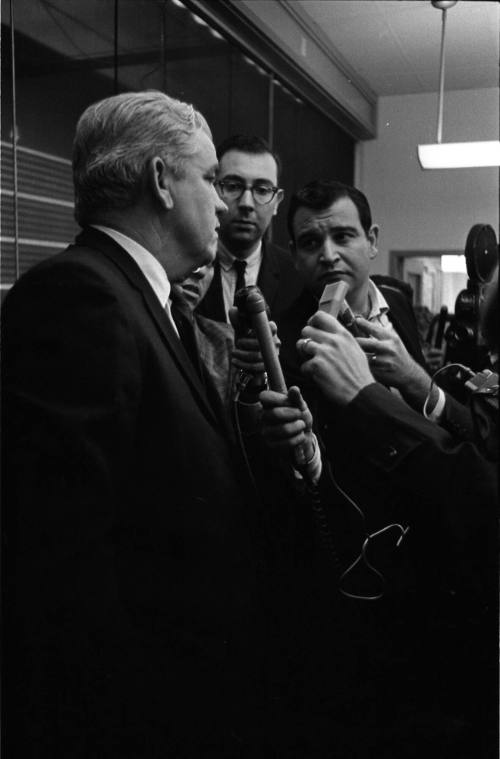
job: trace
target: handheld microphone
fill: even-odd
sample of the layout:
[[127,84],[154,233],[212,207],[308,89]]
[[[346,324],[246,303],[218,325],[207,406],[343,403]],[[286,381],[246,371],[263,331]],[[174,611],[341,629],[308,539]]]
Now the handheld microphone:
[[249,286],[238,291],[235,296],[235,303],[242,318],[249,320],[258,340],[267,374],[270,389],[286,394],[287,390],[282,370],[280,365],[267,314],[267,308],[265,300],[258,286]]
[[353,314],[345,299],[349,289],[348,284],[342,280],[341,281],[327,284],[324,289],[319,302],[319,309],[326,312],[337,318],[346,329],[347,329],[356,337],[361,335]]

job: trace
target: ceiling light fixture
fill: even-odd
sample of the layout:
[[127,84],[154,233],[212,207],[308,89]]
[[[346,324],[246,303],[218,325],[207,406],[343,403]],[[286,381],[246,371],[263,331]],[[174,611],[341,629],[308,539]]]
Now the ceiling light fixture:
[[446,14],[447,10],[455,5],[458,0],[431,0],[432,5],[442,11],[442,23],[439,86],[436,144],[418,145],[417,149],[419,161],[422,169],[435,169],[468,168],[492,166],[500,166],[500,141],[467,142],[453,143],[442,143],[443,101],[444,82],[445,40]]

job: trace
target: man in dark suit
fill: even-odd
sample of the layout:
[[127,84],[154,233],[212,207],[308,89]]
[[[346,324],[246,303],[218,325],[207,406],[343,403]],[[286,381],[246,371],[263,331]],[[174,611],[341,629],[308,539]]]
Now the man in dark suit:
[[218,147],[219,171],[216,185],[221,197],[227,205],[227,210],[221,217],[218,252],[214,267],[215,271],[212,283],[198,310],[202,315],[218,321],[229,321],[228,312],[233,303],[235,293],[240,287],[257,284],[262,291],[274,319],[294,300],[303,288],[289,252],[269,243],[265,238],[272,219],[276,214],[283,198],[283,190],[278,187],[280,168],[279,159],[261,138],[242,135],[235,135],[228,138]]
[[[369,281],[370,262],[376,256],[377,234],[366,198],[354,188],[332,182],[314,182],[292,198],[288,217],[293,251],[308,290],[277,324],[282,343],[281,355],[290,382],[299,385],[312,413],[324,465],[319,485],[323,509],[323,531],[333,545],[330,573],[323,571],[317,584],[332,599],[337,589],[351,594],[351,606],[360,600],[351,639],[364,666],[356,693],[349,693],[349,704],[356,721],[365,725],[365,734],[352,734],[352,744],[374,755],[411,757],[431,743],[440,756],[471,755],[483,731],[490,731],[484,745],[492,738],[491,704],[496,672],[479,644],[483,633],[490,646],[494,549],[492,537],[497,487],[493,467],[470,442],[461,444],[417,413],[400,397],[408,388],[399,384],[391,363],[395,354],[404,354],[412,370],[424,371],[415,322],[407,296],[391,288],[376,289]],[[268,391],[262,394],[264,431],[269,443],[285,450],[315,446],[310,413],[297,399]],[[324,285],[341,279],[350,284],[347,299],[363,335],[355,339],[335,318],[316,311]],[[479,688],[478,670],[485,679],[486,718],[474,699],[468,699],[456,675],[471,639],[479,653],[465,674]],[[308,616],[316,660],[326,659],[318,633],[326,627],[322,604]],[[383,529],[393,545],[377,543],[376,533]],[[313,676],[311,690],[319,692],[319,684]]]
[[263,659],[265,650],[261,584],[265,571],[262,555],[263,535],[256,501],[237,453],[229,446],[225,420],[170,297],[170,286],[215,257],[220,215],[227,209],[214,188],[217,160],[208,125],[200,112],[157,91],[119,94],[88,107],[78,122],[74,146],[76,216],[83,229],[73,245],[27,272],[10,291],[3,309],[4,497],[3,511],[4,563],[4,747],[6,759],[17,757],[234,757],[259,741],[248,736],[264,724]]

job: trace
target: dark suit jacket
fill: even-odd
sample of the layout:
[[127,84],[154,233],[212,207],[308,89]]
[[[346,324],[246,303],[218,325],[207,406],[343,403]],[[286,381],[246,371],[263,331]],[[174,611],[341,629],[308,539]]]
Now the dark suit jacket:
[[4,723],[7,757],[138,757],[199,755],[203,742],[225,747],[225,731],[238,743],[242,719],[259,697],[261,536],[256,505],[237,456],[228,446],[223,421],[214,413],[204,389],[154,292],[133,259],[106,235],[89,228],[67,250],[30,270],[10,291],[3,309],[4,499],[3,511],[5,608],[6,716]]
[[[375,381],[343,409],[325,402],[315,388],[300,372],[300,360],[295,347],[301,329],[317,307],[313,299],[304,294],[277,323],[282,346],[280,355],[289,384],[299,384],[311,409],[323,449],[324,470],[318,489],[342,571],[347,569],[360,554],[366,535],[394,522],[410,528],[399,548],[395,544],[401,533],[393,527],[383,538],[370,540],[365,552],[372,569],[362,561],[341,582],[342,589],[362,595],[384,593],[378,601],[351,601],[347,611],[338,609],[345,620],[355,611],[350,640],[340,649],[346,659],[354,648],[356,659],[363,664],[358,675],[351,676],[357,690],[349,696],[356,721],[363,715],[364,732],[352,739],[363,744],[364,754],[410,757],[430,743],[440,756],[474,754],[474,746],[494,730],[496,716],[493,710],[496,683],[495,642],[496,529],[494,525],[497,492],[495,466],[483,459],[473,444],[460,441],[427,420]],[[403,294],[381,287],[390,307],[389,317],[412,355],[423,363],[410,303]],[[334,604],[339,574],[332,563],[315,576],[318,590]],[[318,674],[326,668],[328,645],[321,646],[317,628],[310,640]],[[308,626],[319,617],[318,630],[327,629],[330,641],[336,639],[321,617],[325,604],[309,612]],[[340,486],[364,512],[365,521],[336,487]],[[322,685],[313,679],[314,692]]]
[[[300,293],[304,287],[296,270],[290,253],[274,245],[267,243],[263,239],[263,256],[257,282],[270,309],[271,316],[275,321],[282,312],[286,310]],[[214,265],[215,270],[212,282],[203,300],[198,308],[198,312],[204,316],[219,321],[226,321],[223,298],[220,264],[217,258]]]

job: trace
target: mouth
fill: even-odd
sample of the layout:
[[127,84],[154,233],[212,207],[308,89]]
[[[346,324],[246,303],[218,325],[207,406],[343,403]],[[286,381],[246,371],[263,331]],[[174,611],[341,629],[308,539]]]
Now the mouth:
[[238,227],[245,229],[252,229],[256,227],[256,225],[254,222],[243,219],[237,219],[232,222],[233,226]]
[[342,281],[346,279],[346,275],[342,272],[329,271],[324,274],[320,277],[320,281],[326,284]]

